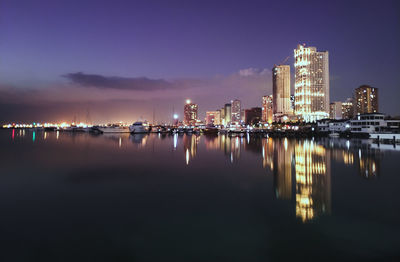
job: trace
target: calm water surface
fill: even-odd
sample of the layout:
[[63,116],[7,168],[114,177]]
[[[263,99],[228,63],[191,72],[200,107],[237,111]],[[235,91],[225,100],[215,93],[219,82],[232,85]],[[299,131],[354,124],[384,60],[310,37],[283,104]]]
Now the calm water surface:
[[19,130],[0,130],[0,242],[0,261],[305,261],[365,261],[398,260],[400,253],[400,170],[400,154],[399,147],[372,144],[367,141],[332,139],[298,140],[248,137],[167,135],[98,135]]

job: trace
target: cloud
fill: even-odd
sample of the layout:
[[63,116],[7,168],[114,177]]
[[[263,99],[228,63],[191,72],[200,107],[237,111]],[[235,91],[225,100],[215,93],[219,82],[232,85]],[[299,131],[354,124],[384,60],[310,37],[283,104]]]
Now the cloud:
[[243,77],[256,76],[260,76],[268,74],[269,71],[271,71],[267,69],[251,68],[245,68],[247,69],[242,69],[238,71],[239,76]]
[[147,91],[162,90],[166,90],[178,87],[172,83],[162,79],[151,79],[144,77],[140,77],[136,78],[126,77],[106,76],[94,74],[87,74],[80,72],[75,73],[70,73],[62,76],[77,84],[83,87],[93,87],[101,89],[115,89],[126,90]]
[[92,120],[98,123],[105,123],[123,120],[128,122],[133,121],[142,116],[146,119],[152,119],[154,110],[157,121],[169,121],[173,111],[182,116],[184,101],[189,98],[199,104],[200,119],[204,116],[206,111],[220,108],[226,103],[234,99],[241,99],[244,108],[248,108],[261,105],[261,97],[272,92],[271,69],[247,68],[234,72],[229,75],[219,75],[212,77],[164,79],[155,80],[144,77],[140,78],[128,77],[109,77],[98,74],[70,73],[63,76],[71,83],[57,82],[33,88],[21,86],[0,85],[0,121],[11,121],[22,120],[43,121],[72,119],[75,114],[79,118],[84,120],[88,109],[90,109]]

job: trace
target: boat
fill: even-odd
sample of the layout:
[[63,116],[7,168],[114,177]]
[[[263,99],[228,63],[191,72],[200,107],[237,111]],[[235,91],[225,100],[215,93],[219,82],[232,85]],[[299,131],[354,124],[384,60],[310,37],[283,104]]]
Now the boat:
[[147,133],[147,131],[145,127],[144,127],[142,122],[136,121],[138,122],[133,123],[129,128],[130,133],[138,134],[139,133]]
[[116,125],[111,125],[109,126],[103,126],[97,127],[98,130],[103,133],[130,133],[130,130],[128,126]]

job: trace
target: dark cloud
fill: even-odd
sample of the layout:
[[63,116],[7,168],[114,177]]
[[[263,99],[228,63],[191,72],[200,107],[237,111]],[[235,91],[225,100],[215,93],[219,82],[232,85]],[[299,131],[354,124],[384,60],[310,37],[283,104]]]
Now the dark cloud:
[[75,73],[70,73],[62,76],[70,80],[74,83],[84,87],[93,87],[103,89],[112,89],[131,90],[144,91],[165,90],[170,89],[178,87],[177,86],[165,80],[161,79],[151,79],[144,77],[133,78],[127,77],[106,76],[94,74],[87,74],[80,72]]

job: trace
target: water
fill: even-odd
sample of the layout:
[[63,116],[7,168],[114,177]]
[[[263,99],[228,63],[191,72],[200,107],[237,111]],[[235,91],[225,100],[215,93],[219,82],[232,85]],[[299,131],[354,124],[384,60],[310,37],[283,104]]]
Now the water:
[[98,135],[19,130],[0,130],[1,161],[0,174],[0,261],[288,261],[314,261],[397,260],[400,254],[400,200],[399,196],[400,174],[398,170],[400,150],[392,145],[375,145],[368,141],[332,139],[307,140],[220,136],[216,137],[176,135]]

